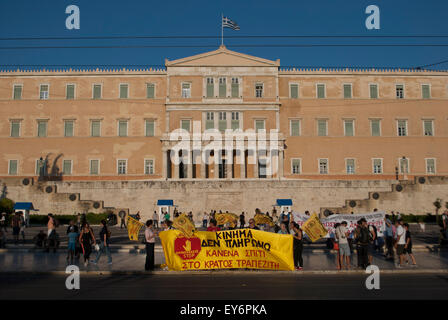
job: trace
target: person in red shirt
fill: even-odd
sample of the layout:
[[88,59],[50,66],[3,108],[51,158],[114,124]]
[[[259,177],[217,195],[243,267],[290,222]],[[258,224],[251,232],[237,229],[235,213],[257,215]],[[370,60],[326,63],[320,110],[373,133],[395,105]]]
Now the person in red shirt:
[[211,219],[209,223],[209,228],[208,226],[207,231],[212,231],[214,232],[222,230],[220,228],[215,225],[217,224],[216,220],[212,219]]

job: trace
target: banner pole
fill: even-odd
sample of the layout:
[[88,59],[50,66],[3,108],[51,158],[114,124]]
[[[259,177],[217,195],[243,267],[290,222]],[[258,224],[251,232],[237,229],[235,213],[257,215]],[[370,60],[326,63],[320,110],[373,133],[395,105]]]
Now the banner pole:
[[221,46],[223,46],[223,14],[222,12],[221,19]]

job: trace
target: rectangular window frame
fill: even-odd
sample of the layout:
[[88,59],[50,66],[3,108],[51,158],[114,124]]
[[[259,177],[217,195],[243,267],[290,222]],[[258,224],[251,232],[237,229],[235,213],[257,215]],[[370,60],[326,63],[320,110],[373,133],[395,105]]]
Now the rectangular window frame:
[[[343,119],[344,136],[345,137],[354,137],[355,135],[355,119]],[[347,135],[347,131],[346,124],[347,122],[351,122],[352,124],[352,135]]]
[[[92,175],[100,175],[100,163],[101,163],[100,159],[89,159],[89,174]],[[93,173],[92,170],[92,161],[97,161],[98,163],[97,171],[98,171],[97,173]]]
[[[187,99],[191,98],[192,84],[191,82],[181,82],[181,97],[185,99]],[[188,88],[184,88],[184,85],[188,85]],[[183,95],[185,94],[183,93],[189,93],[187,94]]]
[[[19,175],[19,160],[17,159],[9,159],[8,162],[8,175],[12,176],[16,176]],[[14,161],[16,162],[16,171],[15,173],[11,173],[11,162]]]
[[[254,125],[255,133],[258,133],[258,130],[265,130],[266,132],[266,119],[254,119]],[[263,122],[263,127],[262,129],[258,129],[257,126],[257,122]]]
[[[318,173],[321,175],[328,175],[330,171],[329,168],[329,159],[327,158],[318,158]],[[324,173],[321,172],[321,160],[326,160],[326,172]]]
[[[289,98],[292,99],[299,99],[300,95],[299,89],[300,91],[300,87],[299,83],[295,82],[290,82],[289,85]],[[297,88],[297,95],[295,98],[293,95],[293,86],[296,86]]]
[[[68,176],[73,175],[73,160],[71,159],[63,159],[62,164],[62,168],[61,172],[63,176]],[[65,172],[65,164],[68,160],[70,163],[70,172],[68,173]]]
[[[73,119],[65,119],[63,120],[64,124],[64,134],[63,132],[64,137],[74,137],[75,135],[75,120]],[[67,123],[68,123],[71,122],[72,124],[72,130],[71,135],[67,135]]]
[[[144,122],[144,128],[145,132],[144,133],[145,137],[154,137],[156,132],[156,120],[154,119],[145,119]],[[148,134],[148,124],[151,123],[152,121],[152,134]]]
[[[93,83],[92,86],[92,99],[95,100],[101,100],[103,97],[103,84],[101,83]],[[95,98],[95,86],[99,86],[100,93],[99,97]]]
[[[119,99],[124,99],[122,100],[129,99],[130,97],[129,93],[130,91],[129,83],[120,83],[119,86]],[[122,91],[122,86],[126,86],[126,97],[122,97],[121,95]]]
[[189,129],[187,130],[190,134],[192,129],[191,126],[191,124],[192,120],[187,118],[182,118],[184,119],[180,119],[180,128],[183,129],[184,129],[183,126],[183,122],[186,121],[184,122],[188,121],[189,125]]
[[[155,173],[155,162],[154,158],[145,158],[144,161],[144,175],[154,175]],[[152,172],[147,173],[146,170],[147,167],[146,162],[148,161],[152,161]]]
[[[37,122],[37,137],[40,138],[44,138],[48,137],[48,120],[38,119]],[[45,123],[45,135],[41,136],[39,134],[39,124],[41,123]]]
[[[371,159],[372,163],[372,173],[376,175],[383,174],[384,171],[383,166],[383,158],[373,158]],[[380,172],[374,172],[376,171],[375,168],[375,160],[380,160]]]
[[[149,99],[155,99],[156,97],[156,84],[153,82],[150,82],[146,83],[146,98]],[[149,94],[149,88],[152,87],[153,93],[152,98]]]
[[[13,100],[22,100],[23,94],[23,84],[13,84],[13,88],[12,97]],[[15,89],[16,87],[20,87],[21,88],[20,91],[20,97],[18,98],[16,98],[15,93]]]
[[[66,100],[75,100],[76,98],[76,84],[74,83],[66,83]],[[68,90],[69,86],[73,86],[73,97],[71,98],[68,97]]]
[[[324,83],[316,83],[316,98],[319,99],[326,99],[327,96],[326,91],[326,84]],[[324,96],[323,97],[319,97],[319,86],[323,86],[323,92]]]
[[[117,175],[127,175],[128,173],[128,159],[119,159],[115,160],[118,162],[116,162],[117,168],[116,166],[117,170]],[[125,168],[125,172],[124,173],[120,173],[120,161],[124,161],[125,165],[124,170]]]
[[[290,136],[293,137],[297,137],[301,136],[301,132],[302,126],[301,119],[292,118],[294,119],[289,119],[290,125]],[[298,122],[298,134],[293,134],[293,122]]]
[[[346,171],[345,169],[347,175],[355,175],[356,173],[356,158],[345,158],[345,167]],[[353,160],[353,172],[349,172],[348,167],[349,169],[348,162],[349,160]]]
[[[129,128],[129,120],[127,119],[118,119],[117,122],[117,136],[120,137],[127,137],[130,135],[128,134]],[[126,123],[126,133],[125,135],[121,135],[120,132],[120,123]]]
[[[423,131],[423,136],[432,137],[436,136],[435,135],[434,119],[433,121],[433,119],[422,119]],[[431,135],[427,135],[426,133],[426,129],[425,124],[426,122],[430,122],[431,124]]]
[[[372,99],[379,99],[379,87],[378,83],[369,83],[369,98]],[[376,97],[372,97],[372,86],[375,86],[376,88]]]
[[[39,100],[49,100],[50,96],[50,85],[45,83],[39,85]],[[47,95],[46,97],[42,97],[42,93],[46,92],[44,91],[42,91],[42,86],[47,86],[47,92],[46,90]]]
[[[369,119],[370,123],[370,132],[372,137],[381,136],[382,136],[382,127],[381,125],[382,119]],[[374,121],[378,121],[379,125],[379,133],[378,135],[374,135],[373,128],[373,123]]]
[[[264,96],[264,83],[262,82],[256,82],[254,87],[255,91],[255,98],[263,98]],[[258,88],[259,87],[261,88]]]
[[[21,129],[22,127],[21,122],[23,121],[19,120],[12,120],[14,119],[10,120],[10,137],[14,138],[18,138],[21,137],[22,134]],[[13,135],[13,126],[14,124],[18,124],[18,135],[16,136]]]
[[[405,99],[405,85],[401,83],[396,83],[395,86],[395,93],[396,99]],[[399,90],[398,86],[402,86],[402,97],[399,97],[398,94],[398,88]]]
[[[327,137],[328,135],[328,119],[316,119],[317,132],[317,136],[324,137],[324,136]],[[325,131],[326,129],[325,135],[320,135],[319,124],[320,121],[325,121]]]
[[[353,97],[353,84],[351,83],[343,83],[343,98],[346,99],[352,99]],[[345,96],[345,90],[346,86],[350,86],[350,96],[348,97]]]
[[[397,136],[402,137],[404,137],[409,135],[408,126],[408,119],[398,119],[396,120],[397,132]],[[399,123],[400,121],[404,121],[405,123],[405,133],[404,135],[400,135],[400,128]]]
[[[425,168],[426,174],[435,175],[437,172],[437,159],[435,158],[425,158]],[[428,169],[428,160],[433,160],[434,164],[434,172],[429,172]]]
[[[90,137],[101,137],[102,121],[99,119],[91,119],[90,122]],[[93,135],[93,124],[94,122],[98,122],[99,124],[99,134],[97,135]]]
[[[298,175],[302,174],[302,158],[291,158],[291,174],[298,174]],[[295,172],[294,167],[295,167],[294,162],[294,161],[298,161],[299,163],[299,172]]]
[[[429,83],[422,83],[421,86],[421,95],[422,99],[428,100],[426,99],[431,99],[431,90],[432,92],[431,84]],[[428,97],[425,97],[424,94],[424,89],[423,91],[424,86],[427,86],[428,88]]]

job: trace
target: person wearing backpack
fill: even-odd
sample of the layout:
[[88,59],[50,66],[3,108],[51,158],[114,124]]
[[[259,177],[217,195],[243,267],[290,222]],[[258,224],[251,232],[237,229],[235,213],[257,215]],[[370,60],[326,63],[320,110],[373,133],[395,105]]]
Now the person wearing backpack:
[[368,250],[370,239],[370,233],[369,231],[367,222],[365,218],[360,219],[361,224],[359,232],[359,236],[358,240],[359,248],[358,254],[360,259],[360,264],[361,268],[366,269],[369,264],[368,259]]
[[97,264],[104,250],[108,258],[108,264],[111,265],[112,263],[112,259],[109,247],[110,241],[111,232],[109,230],[107,226],[107,221],[103,219],[101,223],[103,226],[99,234],[99,249],[96,256],[95,260],[91,261],[92,263]]

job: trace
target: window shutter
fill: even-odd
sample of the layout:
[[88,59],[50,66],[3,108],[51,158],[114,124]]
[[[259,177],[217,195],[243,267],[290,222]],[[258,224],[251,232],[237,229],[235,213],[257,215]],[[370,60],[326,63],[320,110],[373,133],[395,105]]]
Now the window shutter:
[[291,136],[299,136],[300,134],[300,121],[298,120],[291,120]]
[[425,130],[424,135],[427,136],[433,136],[433,130],[432,121],[428,120],[425,120],[424,123],[424,132]]
[[91,136],[95,137],[99,137],[100,135],[100,121],[92,121],[91,124]]
[[345,123],[345,136],[353,136],[354,134],[353,125],[353,121],[351,120],[346,120]]
[[93,97],[95,99],[101,99],[101,89],[102,89],[101,85],[94,85],[93,90],[94,90]]
[[74,99],[75,90],[75,86],[73,85],[67,85],[66,92],[66,99]]
[[325,120],[318,120],[318,136],[326,136],[327,134],[327,121]]
[[325,98],[325,85],[321,84],[320,84],[316,86],[318,87],[317,88],[318,98]]
[[256,120],[256,132],[260,132],[258,131],[261,130],[265,129],[264,122],[264,120]]
[[119,135],[120,137],[124,137],[127,136],[127,121],[119,121]]
[[22,86],[14,86],[14,100],[20,100],[22,97]]
[[64,133],[65,137],[72,137],[73,135],[73,127],[74,129],[73,123],[74,125],[73,121],[65,121],[64,123],[65,127],[65,131]]
[[239,96],[239,84],[237,83],[232,83],[231,88],[232,99],[233,98],[238,98]]
[[154,134],[155,128],[155,124],[153,120],[146,120],[146,133],[145,131],[146,136],[154,136],[155,132]]
[[47,127],[47,123],[44,121],[39,121],[38,124],[38,137],[46,137],[47,128],[45,127]]
[[153,84],[147,84],[147,97],[148,99],[152,99],[155,98],[155,85]]
[[380,120],[371,120],[371,124],[372,136],[380,136]]
[[352,98],[352,86],[349,84],[344,84],[343,88],[344,90],[344,98],[349,99],[347,98]]
[[19,137],[20,133],[20,122],[14,122],[16,121],[12,122],[11,123],[11,137]]
[[182,120],[181,123],[182,129],[186,130],[186,131],[190,132],[190,121],[188,120]]
[[377,99],[378,97],[378,89],[377,85],[370,85],[370,98],[373,99]]
[[298,97],[298,84],[291,84],[290,87],[290,92],[291,90],[290,94],[292,99],[297,99]]
[[425,99],[430,99],[430,86],[428,85],[422,85],[422,98]]
[[17,170],[18,166],[17,160],[10,160],[9,163],[9,174],[11,175],[15,175],[17,174]]
[[120,86],[120,97],[121,99],[125,99],[128,98],[128,85],[123,84],[121,85]]
[[70,175],[71,173],[71,160],[64,160],[63,163],[63,174],[66,175]]
[[99,172],[99,160],[91,160],[90,163],[90,174],[98,174]]

